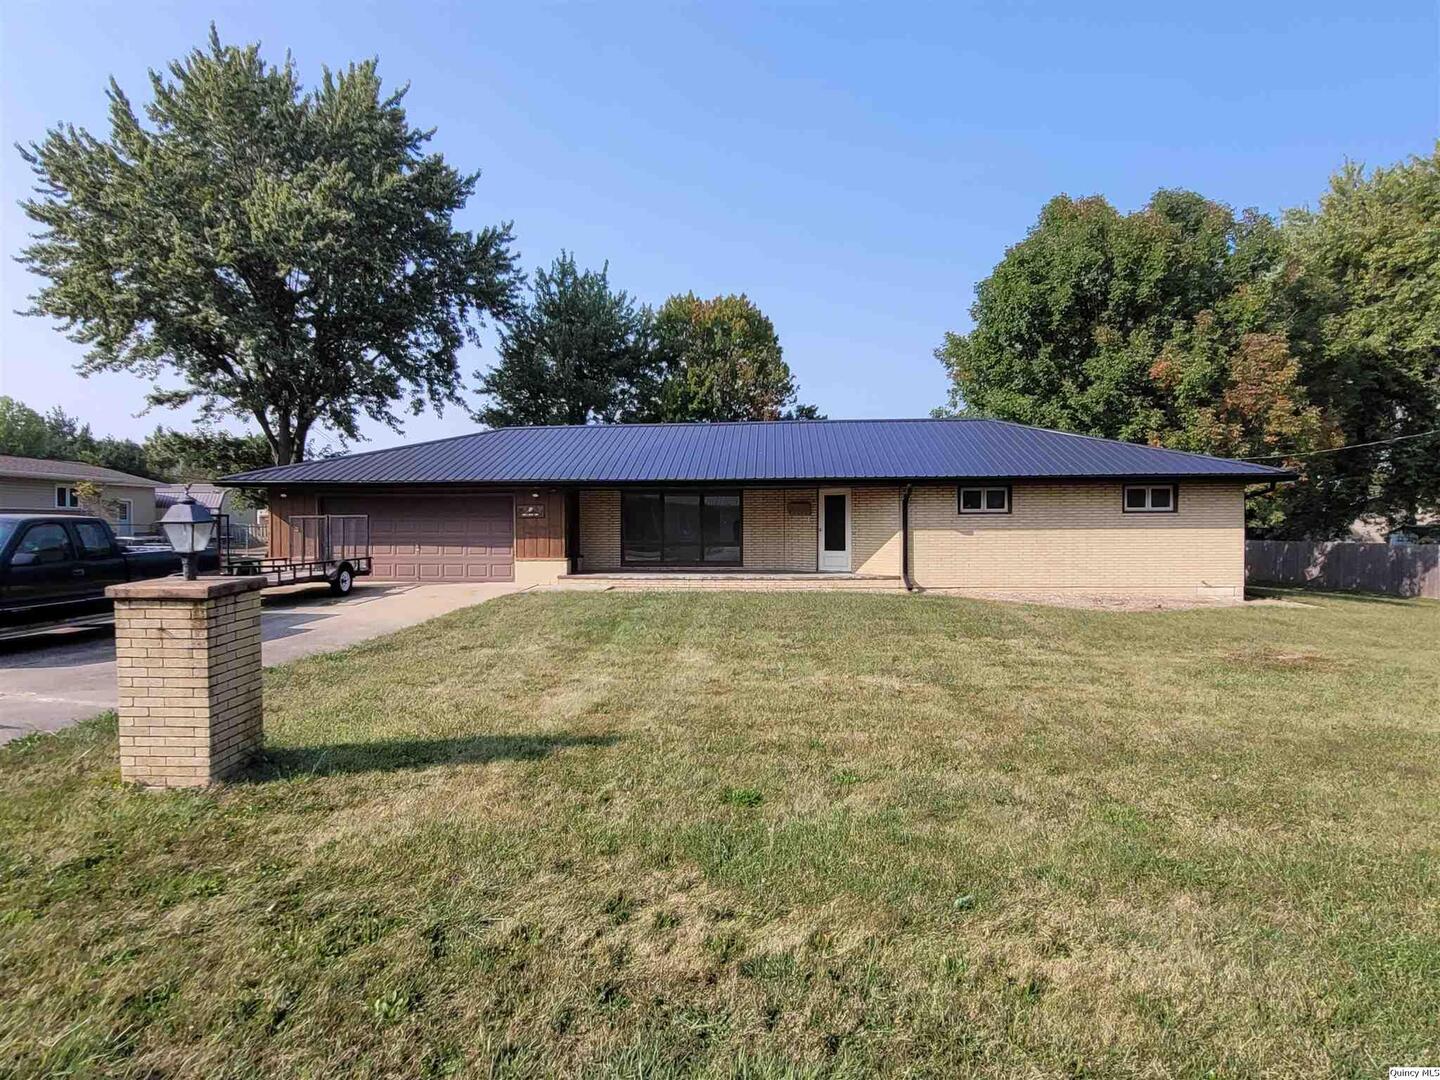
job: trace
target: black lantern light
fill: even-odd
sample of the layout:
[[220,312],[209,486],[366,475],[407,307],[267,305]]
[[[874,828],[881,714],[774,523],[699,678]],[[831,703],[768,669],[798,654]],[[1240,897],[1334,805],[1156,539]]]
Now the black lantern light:
[[197,579],[197,556],[209,545],[215,522],[209,510],[191,497],[187,486],[185,496],[171,505],[161,519],[160,524],[166,538],[175,552],[181,556],[185,580]]

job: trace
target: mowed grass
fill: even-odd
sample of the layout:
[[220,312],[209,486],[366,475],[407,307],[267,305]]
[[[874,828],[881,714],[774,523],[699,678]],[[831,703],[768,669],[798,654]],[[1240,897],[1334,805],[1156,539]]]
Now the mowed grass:
[[903,595],[519,594],[267,676],[268,757],[245,782],[202,793],[146,794],[119,784],[113,718],[0,750],[0,1074],[149,1076],[1182,1076],[1379,1076],[1389,1064],[1440,1064],[1440,603],[1304,596],[1299,606],[1120,615]]

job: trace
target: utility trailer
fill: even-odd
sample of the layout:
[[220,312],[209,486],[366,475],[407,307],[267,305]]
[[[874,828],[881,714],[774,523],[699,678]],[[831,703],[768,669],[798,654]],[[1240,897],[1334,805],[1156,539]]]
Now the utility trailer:
[[[286,521],[280,534],[270,537],[267,549],[237,549],[222,542],[221,573],[232,576],[265,575],[272,586],[324,581],[329,583],[332,592],[343,596],[350,592],[357,577],[369,576],[372,571],[369,522],[368,514],[352,515],[295,515]],[[221,528],[222,539],[229,530]]]

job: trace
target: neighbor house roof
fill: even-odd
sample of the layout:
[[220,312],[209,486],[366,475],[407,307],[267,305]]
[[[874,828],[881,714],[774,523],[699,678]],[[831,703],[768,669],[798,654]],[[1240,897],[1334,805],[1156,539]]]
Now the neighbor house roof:
[[188,492],[195,502],[212,511],[222,510],[225,498],[231,493],[227,489],[208,483],[196,483],[187,485],[181,484],[166,485],[156,489],[156,508],[165,509],[179,501]]
[[1003,421],[970,419],[912,419],[596,425],[506,428],[324,460],[259,469],[223,478],[227,484],[524,484],[552,482],[602,484],[963,479],[1213,477],[1260,481],[1287,479],[1293,474],[1266,466],[1036,428]]
[[0,477],[74,482],[79,481],[89,481],[105,484],[148,487],[153,488],[160,486],[157,481],[116,470],[79,462],[0,455]]

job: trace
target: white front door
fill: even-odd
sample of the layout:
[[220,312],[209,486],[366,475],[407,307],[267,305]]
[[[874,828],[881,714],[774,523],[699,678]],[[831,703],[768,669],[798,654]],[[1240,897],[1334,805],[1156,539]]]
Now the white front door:
[[847,572],[851,570],[851,520],[850,493],[848,489],[820,489],[819,494],[819,538],[818,569],[822,572]]

